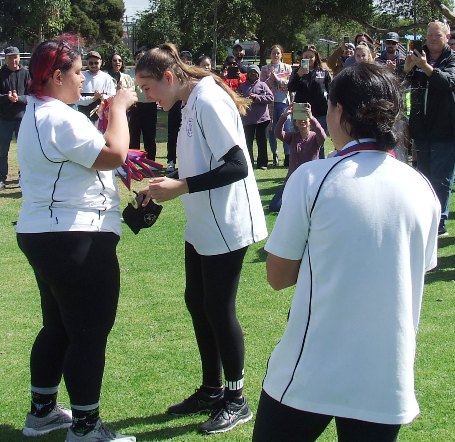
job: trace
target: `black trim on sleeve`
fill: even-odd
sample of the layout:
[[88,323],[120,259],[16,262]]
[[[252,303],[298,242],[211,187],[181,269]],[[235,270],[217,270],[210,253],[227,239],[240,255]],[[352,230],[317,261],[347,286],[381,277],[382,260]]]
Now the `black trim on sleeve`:
[[186,178],[189,191],[189,193],[192,193],[209,190],[225,186],[241,180],[248,176],[248,168],[245,156],[241,148],[237,145],[233,147],[222,157],[225,162],[217,168],[196,176]]

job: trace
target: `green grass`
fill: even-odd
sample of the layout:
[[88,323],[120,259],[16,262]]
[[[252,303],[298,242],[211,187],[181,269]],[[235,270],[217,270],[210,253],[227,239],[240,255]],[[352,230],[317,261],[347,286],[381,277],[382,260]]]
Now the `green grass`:
[[[157,224],[136,236],[125,227],[118,249],[122,277],[121,296],[116,323],[109,339],[101,405],[103,419],[118,431],[137,436],[138,441],[160,441],[165,440],[187,442],[206,440],[196,430],[203,417],[172,418],[164,414],[168,405],[182,399],[200,384],[200,367],[190,319],[183,301],[184,279],[183,242],[184,215],[180,199],[166,203]],[[21,196],[19,186],[13,181],[7,190],[0,193],[0,266],[2,273],[2,311],[0,325],[0,442],[24,441],[20,432],[29,404],[29,350],[40,325],[39,297],[31,269],[16,245],[14,228],[11,223],[17,218]],[[439,268],[428,275],[418,340],[418,354],[416,366],[416,387],[422,414],[412,425],[403,428],[399,441],[416,442],[434,442],[455,440],[454,408],[455,386],[454,318],[455,314],[455,237],[441,239]],[[246,395],[255,411],[268,356],[283,332],[293,289],[275,292],[266,283],[264,242],[251,246],[245,260],[238,297],[238,313],[244,329],[246,344]],[[268,203],[285,175],[285,168],[273,168],[266,171],[255,171],[264,206]],[[248,422],[229,433],[213,436],[218,441],[247,441],[251,439],[253,424]],[[165,117],[160,111],[158,161],[165,163]],[[63,441],[65,432],[59,432],[39,439],[44,442]],[[323,442],[336,441],[333,424],[319,440]],[[14,145],[10,157],[12,175],[17,174]],[[273,227],[275,216],[266,212],[269,231]],[[68,400],[63,384],[59,400],[67,404]],[[455,222],[449,221],[449,231],[455,232]],[[122,201],[125,206],[128,194],[122,190]],[[143,184],[135,183],[137,189]]]

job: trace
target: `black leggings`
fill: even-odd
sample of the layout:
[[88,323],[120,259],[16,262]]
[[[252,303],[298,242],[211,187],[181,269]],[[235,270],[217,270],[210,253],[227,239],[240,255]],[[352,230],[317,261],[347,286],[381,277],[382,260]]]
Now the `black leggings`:
[[104,232],[54,232],[56,233],[18,234],[17,239],[20,248],[27,258],[33,268],[40,292],[43,323],[43,327],[38,334],[32,348],[30,363],[32,387],[49,388],[58,386],[63,374],[70,400],[72,405],[92,405],[99,401],[100,393],[105,361],[105,351],[108,335],[114,323],[119,295],[119,267],[115,249],[120,238],[116,234]]
[[[262,391],[258,407],[252,442],[315,442],[334,417],[295,409],[280,403]],[[335,417],[338,438],[338,442],[396,442],[401,425],[382,424],[339,417]]]
[[198,254],[192,245],[186,242],[185,249],[186,284],[185,299],[187,307],[191,315],[202,363],[203,379],[203,385],[214,387],[222,386],[222,370],[223,368],[226,381],[237,381],[243,378],[244,358],[244,342],[242,329],[236,316],[236,295],[243,262],[247,247],[231,252],[219,255],[205,256]]

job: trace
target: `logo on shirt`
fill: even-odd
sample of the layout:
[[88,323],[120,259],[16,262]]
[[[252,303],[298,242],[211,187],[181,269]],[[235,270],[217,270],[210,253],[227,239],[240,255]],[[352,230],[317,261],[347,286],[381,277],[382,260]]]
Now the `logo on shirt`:
[[192,137],[193,135],[193,119],[191,118],[187,120],[186,129],[187,135],[188,137]]

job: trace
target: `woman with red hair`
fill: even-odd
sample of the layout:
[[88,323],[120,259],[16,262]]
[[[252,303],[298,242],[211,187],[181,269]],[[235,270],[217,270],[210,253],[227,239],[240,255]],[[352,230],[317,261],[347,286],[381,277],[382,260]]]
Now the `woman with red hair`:
[[[31,411],[27,414],[23,435],[38,436],[62,428],[68,428],[67,442],[108,441],[136,441],[135,437],[116,434],[103,425],[99,417],[99,400],[105,360],[105,349],[108,335],[114,323],[119,295],[119,269],[116,252],[121,230],[118,194],[113,170],[123,163],[127,155],[129,143],[129,135],[126,111],[137,99],[135,93],[123,88],[111,101],[109,124],[103,136],[86,117],[69,106],[80,98],[84,78],[81,73],[82,66],[80,54],[64,42],[52,40],[38,44],[30,60],[30,95],[18,138],[17,150],[23,201],[17,225],[17,242],[33,269],[40,293],[43,325],[34,342],[30,359],[31,381]],[[57,392],[63,375],[71,404],[71,411],[57,406]]]

